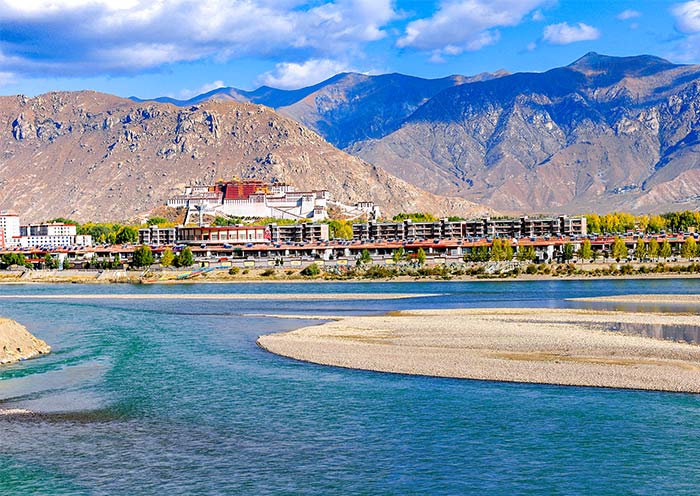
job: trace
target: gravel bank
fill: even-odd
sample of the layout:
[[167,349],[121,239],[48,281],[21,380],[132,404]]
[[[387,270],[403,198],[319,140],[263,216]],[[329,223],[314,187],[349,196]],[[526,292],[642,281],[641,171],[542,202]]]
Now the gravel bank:
[[0,365],[11,363],[21,360],[27,359],[50,352],[50,347],[43,341],[30,334],[24,326],[12,320],[4,318],[0,318]]
[[685,305],[700,305],[700,295],[694,294],[682,294],[678,295],[670,294],[665,295],[661,294],[633,294],[631,295],[621,295],[597,297],[571,298],[570,301],[599,302],[628,303],[670,304]]
[[470,309],[466,310],[419,310],[379,316],[342,318],[336,321],[284,333],[261,336],[257,342],[262,348],[279,355],[320,364],[386,372],[470,379],[700,393],[700,346],[607,331],[613,324],[644,324],[700,326],[700,316],[573,310],[529,309]]

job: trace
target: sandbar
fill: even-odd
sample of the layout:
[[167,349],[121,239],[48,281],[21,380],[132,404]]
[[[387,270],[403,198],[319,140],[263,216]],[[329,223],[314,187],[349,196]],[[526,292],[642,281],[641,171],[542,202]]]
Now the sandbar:
[[596,302],[627,303],[667,304],[684,305],[700,305],[700,294],[629,294],[627,295],[620,295],[593,297],[570,298],[569,301]]
[[7,364],[35,357],[50,352],[50,347],[43,341],[37,338],[28,332],[26,328],[17,322],[6,318],[0,318],[0,364]]
[[700,393],[700,346],[609,331],[617,324],[668,325],[700,327],[700,316],[540,308],[518,309],[419,310],[393,313],[381,316],[344,317],[334,321],[289,332],[260,336],[258,345],[274,354],[319,364],[384,372],[482,380]]
[[181,299],[188,300],[264,300],[287,301],[331,300],[389,300],[440,296],[436,294],[386,293],[301,293],[286,293],[245,294],[240,293],[232,294],[186,294],[182,293],[174,294],[157,294],[153,293],[143,294],[48,294],[28,294],[0,295],[0,299],[27,300],[64,300],[68,299],[77,300],[111,299],[130,300]]

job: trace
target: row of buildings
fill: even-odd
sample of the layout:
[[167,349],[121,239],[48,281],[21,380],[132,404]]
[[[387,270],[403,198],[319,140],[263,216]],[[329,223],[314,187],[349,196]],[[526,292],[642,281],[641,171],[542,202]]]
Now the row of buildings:
[[77,234],[77,226],[63,223],[21,224],[19,214],[13,211],[0,211],[0,247],[5,248],[19,247],[23,248],[36,247],[54,248],[61,247],[81,247],[92,246],[92,236]]
[[[579,237],[587,234],[585,217],[559,217],[531,219],[527,217],[516,219],[494,219],[488,218],[460,221],[451,221],[444,219],[433,222],[414,222],[407,220],[400,222],[383,223],[371,222],[353,224],[353,241],[408,241],[426,239],[452,239],[463,240],[499,237],[513,239],[536,237],[554,237],[558,236]],[[257,225],[215,227],[210,226],[160,228],[154,225],[139,230],[139,243],[153,246],[183,244],[198,245],[267,243],[271,244],[290,243],[310,243],[331,240],[328,223],[304,223],[285,225],[273,223],[265,226]]]
[[371,222],[353,224],[353,239],[362,240],[386,240],[431,239],[435,238],[444,239],[495,238],[516,238],[554,236],[585,236],[587,232],[586,217],[570,217],[566,216],[535,218],[525,216],[518,218],[494,218],[486,217],[478,219],[451,221],[447,219],[442,219],[432,222],[414,222],[407,220],[400,222]]

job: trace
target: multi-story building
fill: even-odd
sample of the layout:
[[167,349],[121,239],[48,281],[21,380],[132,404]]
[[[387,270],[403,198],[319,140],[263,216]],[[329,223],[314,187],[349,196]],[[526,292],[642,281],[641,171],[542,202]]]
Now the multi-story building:
[[59,223],[47,223],[43,224],[21,225],[19,231],[19,235],[14,237],[14,244],[23,247],[42,247],[53,248],[75,246],[92,246],[92,237],[89,235],[76,235],[77,229],[75,225]]
[[237,244],[260,243],[270,243],[270,230],[265,226],[224,226],[222,227],[181,227],[177,229],[177,243],[190,244]]
[[177,229],[174,227],[162,228],[155,225],[153,225],[146,228],[138,229],[138,240],[139,244],[156,246],[163,245],[174,245],[177,241]]
[[270,233],[271,242],[284,244],[293,243],[303,243],[325,241],[329,241],[329,226],[326,224],[316,224],[308,223],[285,225],[273,224],[268,225]]
[[552,218],[536,218],[532,219],[527,217],[504,219],[496,219],[486,218],[461,221],[449,221],[445,219],[433,222],[414,222],[407,220],[402,222],[382,223],[369,222],[365,223],[357,223],[353,225],[353,238],[359,240],[401,240],[420,239],[479,238],[490,237],[517,238],[537,236],[582,236],[587,234],[585,217],[574,217],[560,216]]
[[0,211],[0,247],[6,247],[12,245],[16,237],[20,236],[20,222],[19,215],[13,211]]

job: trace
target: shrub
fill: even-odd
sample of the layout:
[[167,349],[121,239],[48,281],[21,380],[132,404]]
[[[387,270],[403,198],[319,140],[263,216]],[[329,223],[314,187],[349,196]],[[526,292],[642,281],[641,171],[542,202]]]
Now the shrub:
[[240,268],[238,267],[231,267],[228,272],[228,274],[234,276],[240,273]]
[[320,275],[321,271],[319,267],[316,263],[313,263],[302,269],[300,273],[304,276],[307,277],[315,277],[319,275]]
[[261,274],[262,277],[270,277],[275,275],[275,270],[272,268],[268,268],[264,270],[263,270]]

